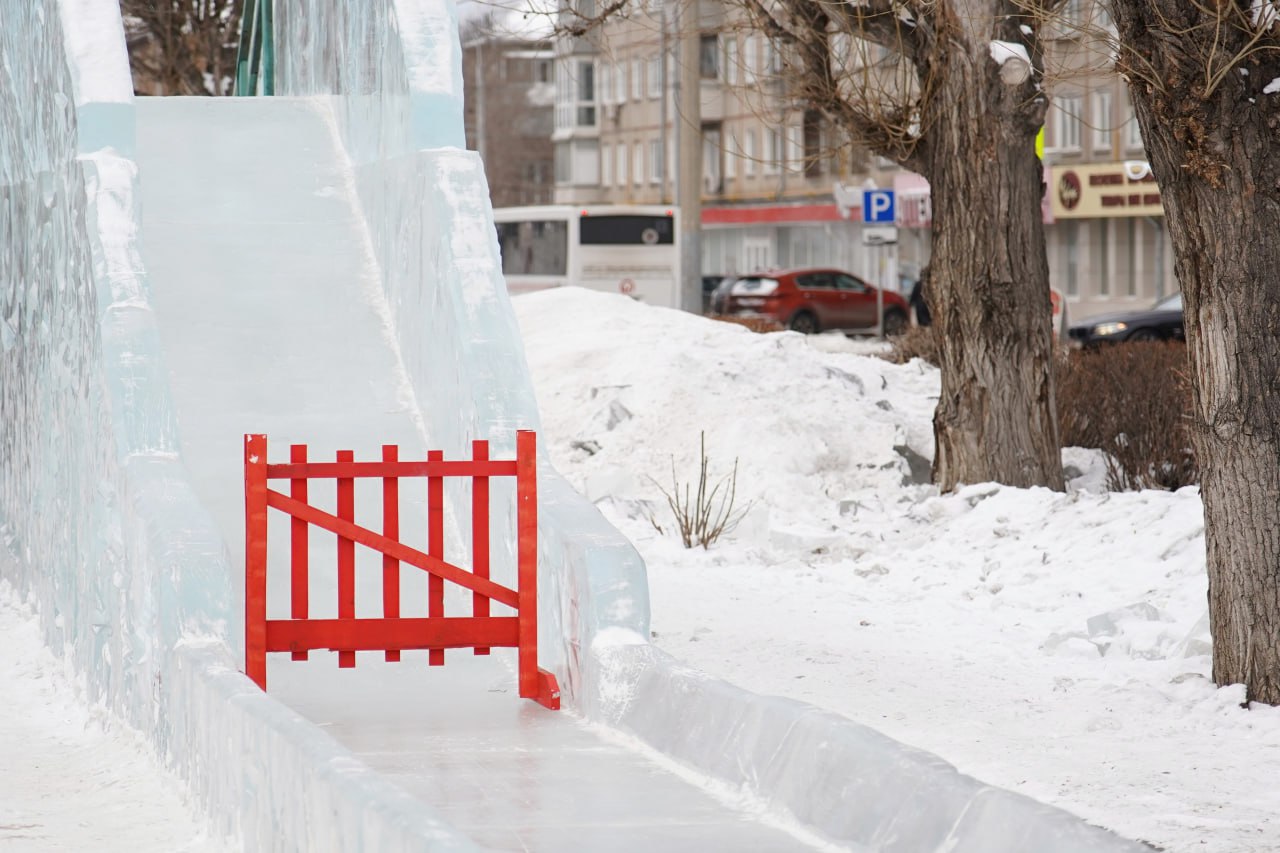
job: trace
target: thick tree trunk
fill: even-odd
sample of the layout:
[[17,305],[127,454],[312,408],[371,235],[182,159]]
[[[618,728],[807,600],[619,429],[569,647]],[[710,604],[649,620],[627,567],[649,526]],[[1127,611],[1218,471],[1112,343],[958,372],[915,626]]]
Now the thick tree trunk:
[[1042,169],[1033,145],[1047,105],[1030,74],[1020,79],[1017,66],[1002,70],[991,57],[989,43],[994,39],[1022,43],[1017,17],[992,14],[994,3],[960,2],[930,71],[936,92],[928,101],[923,166],[932,188],[933,240],[929,305],[940,342],[942,390],[934,421],[936,449],[933,479],[944,492],[964,483],[994,481],[1014,486],[1064,488],[1052,376],[1053,344],[1047,261],[1041,215]]
[[1280,705],[1280,130],[1280,94],[1261,91],[1280,76],[1276,29],[1263,39],[1268,47],[1242,62],[1211,87],[1201,55],[1227,60],[1251,38],[1240,15],[1223,27],[1193,27],[1206,12],[1177,0],[1117,0],[1117,19],[1127,52],[1131,91],[1152,168],[1161,190],[1181,288],[1194,389],[1195,442],[1200,464],[1205,515],[1214,680],[1219,684],[1244,683],[1249,699]]

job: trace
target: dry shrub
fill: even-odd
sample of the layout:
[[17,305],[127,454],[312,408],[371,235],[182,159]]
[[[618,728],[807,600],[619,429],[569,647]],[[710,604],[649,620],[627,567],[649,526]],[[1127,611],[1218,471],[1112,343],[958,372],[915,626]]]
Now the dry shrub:
[[772,317],[711,314],[706,316],[710,319],[740,325],[754,332],[762,333],[782,331],[785,327]]
[[1184,343],[1129,343],[1090,350],[1060,352],[1055,380],[1062,445],[1102,449],[1106,454],[1109,488],[1114,490],[1175,489],[1200,481],[1190,431],[1192,406],[1189,367]]
[[915,358],[919,358],[932,365],[938,366],[939,360],[937,337],[933,326],[924,326],[910,325],[903,334],[888,338],[891,347],[890,351],[885,357],[896,364],[904,364]]

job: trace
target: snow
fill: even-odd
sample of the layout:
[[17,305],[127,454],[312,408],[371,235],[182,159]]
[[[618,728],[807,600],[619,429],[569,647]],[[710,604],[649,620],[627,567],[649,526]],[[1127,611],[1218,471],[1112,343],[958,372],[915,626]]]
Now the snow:
[[1280,92],[1280,77],[1275,77],[1262,90],[1263,94],[1272,94]]
[[1270,28],[1280,21],[1280,6],[1273,0],[1253,0],[1251,10],[1251,19],[1255,27],[1260,31],[1264,31]]
[[129,729],[102,708],[84,703],[69,661],[56,659],[43,643],[36,618],[6,582],[0,581],[0,636],[6,652],[0,658],[0,695],[4,696],[5,712],[0,717],[0,848],[31,853],[73,850],[118,851],[133,853],[214,853],[230,849],[209,838],[208,828],[193,807],[177,794],[183,787],[152,754],[141,733]]
[[[1175,851],[1272,851],[1280,849],[1280,794],[1271,781],[1280,762],[1280,709],[1241,706],[1240,687],[1215,688],[1210,680],[1202,506],[1197,491],[1105,493],[1098,455],[1080,448],[1063,451],[1073,487],[1067,494],[978,483],[947,496],[922,483],[931,453],[930,419],[938,390],[937,371],[919,362],[898,366],[866,353],[874,347],[833,336],[765,335],[609,295],[564,288],[514,299],[544,420],[543,443],[556,467],[632,539],[648,563],[654,643],[683,662],[752,690],[813,702],[941,756],[967,773],[1069,810],[1092,822]],[[673,461],[682,482],[695,473],[699,432],[705,432],[712,477],[728,473],[738,458],[738,506],[755,501],[741,527],[707,550],[688,550],[655,530],[648,517],[670,521],[656,482],[668,485]]]
[[994,40],[989,43],[989,49],[991,57],[998,65],[1002,66],[1011,59],[1017,59],[1024,63],[1027,67],[1031,66],[1030,58],[1024,45],[1006,41]]

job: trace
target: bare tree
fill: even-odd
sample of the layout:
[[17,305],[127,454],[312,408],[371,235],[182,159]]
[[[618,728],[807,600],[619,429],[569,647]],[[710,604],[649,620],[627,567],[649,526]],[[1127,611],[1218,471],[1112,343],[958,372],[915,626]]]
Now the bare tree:
[[934,420],[936,451],[933,478],[944,491],[965,483],[992,481],[1018,486],[1064,488],[1052,377],[1052,339],[1048,271],[1041,215],[1042,168],[1033,143],[1047,112],[1040,24],[1066,0],[736,0],[779,49],[793,94],[822,113],[856,143],[926,177],[931,183],[934,239],[928,301],[941,346],[942,393]]
[[229,95],[234,81],[241,0],[119,0],[126,31],[135,91],[139,94],[170,95]]
[[1194,389],[1195,439],[1201,466],[1206,528],[1214,680],[1219,684],[1244,683],[1248,699],[1280,705],[1280,5],[1272,0],[1110,0],[1120,43],[1116,65],[1127,79],[1150,162],[1162,196],[1182,294]]

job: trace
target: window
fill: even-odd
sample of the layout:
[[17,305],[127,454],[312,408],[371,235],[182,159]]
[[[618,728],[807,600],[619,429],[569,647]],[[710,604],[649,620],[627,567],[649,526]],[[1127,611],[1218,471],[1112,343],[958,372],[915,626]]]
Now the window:
[[644,181],[644,152],[642,143],[638,142],[633,144],[632,165],[632,178],[634,186],[641,186]]
[[745,138],[744,176],[750,177],[756,175],[758,157],[757,136],[757,132],[754,128],[747,131]]
[[788,170],[795,173],[802,172],[804,164],[804,154],[802,128],[798,125],[790,125],[787,129],[787,146],[788,150],[786,156]]
[[743,49],[744,81],[747,85],[755,83],[759,75],[759,38],[755,34],[745,38]]
[[783,139],[781,129],[770,129],[765,132],[765,147],[763,169],[764,174],[777,174],[779,170],[779,163],[782,158],[783,148]]
[[552,63],[548,60],[538,60],[535,69],[535,80],[539,83],[547,83],[552,82]]
[[721,168],[722,144],[722,129],[719,123],[703,125],[703,168],[704,190],[707,194],[716,195],[723,193],[723,184]]
[[719,36],[714,34],[700,36],[699,53],[700,78],[713,80],[719,78]]
[[657,98],[661,95],[662,79],[661,55],[657,55],[649,58],[648,63],[648,80],[647,93],[649,98]]
[[1092,253],[1098,266],[1095,277],[1098,283],[1098,292],[1102,297],[1111,295],[1110,234],[1110,220],[1103,219],[1095,222],[1095,231],[1097,243],[1097,250]]
[[738,83],[739,59],[738,43],[736,34],[726,34],[724,45],[725,50],[724,69],[724,77],[727,84],[733,86]]
[[615,161],[615,181],[617,186],[621,187],[625,187],[628,179],[628,145],[624,142],[616,145],[614,149]]
[[659,138],[650,141],[650,161],[651,165],[650,176],[650,183],[657,184],[661,182],[665,173],[662,140]]
[[639,100],[643,98],[643,85],[644,81],[643,62],[640,58],[632,59],[631,66],[631,96],[632,100]]
[[1093,97],[1093,112],[1092,125],[1093,149],[1098,150],[1110,150],[1112,142],[1112,116],[1111,112],[1112,96],[1110,92],[1094,92]]
[[1125,296],[1136,297],[1138,293],[1139,258],[1141,254],[1139,241],[1143,239],[1138,227],[1141,221],[1131,217],[1124,220],[1126,228],[1127,261],[1128,273],[1125,279]]
[[771,39],[766,38],[764,42],[764,50],[765,54],[764,67],[765,72],[771,76],[775,76],[781,72],[781,64],[780,55]]
[[1060,150],[1069,151],[1079,150],[1081,145],[1080,130],[1081,97],[1065,97],[1059,99],[1057,108],[1054,114],[1054,147]]
[[613,168],[614,164],[612,147],[606,144],[602,146],[601,160],[602,164],[602,186],[607,187],[612,185],[613,181]]
[[1083,0],[1068,0],[1068,1],[1063,13],[1063,19],[1068,28],[1073,28],[1078,27],[1083,23],[1084,17],[1083,7],[1084,5]]
[[590,61],[578,61],[577,66],[577,78],[576,82],[577,96],[576,125],[580,127],[594,127],[596,123],[595,91],[594,80],[594,63]]
[[627,65],[626,61],[619,61],[614,66],[613,80],[614,86],[614,101],[619,104],[625,103],[627,94]]
[[674,245],[675,237],[672,216],[635,215],[615,215],[602,215],[582,216],[579,221],[581,245]]
[[738,156],[737,150],[736,137],[731,133],[725,138],[724,151],[724,175],[726,179],[732,179],[736,177]]
[[1139,124],[1135,114],[1131,113],[1125,128],[1125,147],[1131,149],[1138,149],[1143,148],[1143,141]]
[[804,113],[802,132],[803,140],[804,172],[807,177],[818,177],[822,171],[822,159],[823,145],[821,121],[820,115],[817,111],[809,110]]
[[568,222],[555,220],[497,223],[497,231],[501,254],[503,273],[513,275],[565,275],[567,266]]
[[1063,239],[1066,294],[1070,296],[1079,296],[1079,245],[1078,222],[1069,220],[1062,223],[1063,231]]
[[612,102],[613,94],[612,74],[614,69],[611,64],[602,62],[599,68],[600,82],[599,80],[600,96],[601,103],[607,104]]

